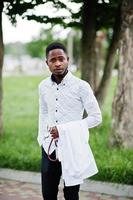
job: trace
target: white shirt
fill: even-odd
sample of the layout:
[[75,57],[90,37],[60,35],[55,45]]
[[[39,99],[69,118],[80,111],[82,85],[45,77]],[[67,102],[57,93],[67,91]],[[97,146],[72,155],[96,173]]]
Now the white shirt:
[[[49,77],[42,81],[39,85],[39,123],[38,140],[39,144],[43,146],[47,154],[48,150],[48,149],[51,139],[50,133],[48,131],[49,128],[57,125],[62,124],[73,121],[82,120],[84,111],[85,109],[88,115],[86,119],[85,119],[89,128],[92,128],[96,126],[101,123],[102,119],[101,112],[96,99],[90,86],[87,82],[80,79],[76,77],[70,72],[68,72],[60,84],[55,84],[57,83],[52,81],[51,77]],[[50,154],[51,153],[56,149],[54,142],[51,148]]]
[[85,120],[78,120],[80,121],[69,122],[64,124],[58,125],[57,124],[58,133],[59,131],[58,148],[58,157],[60,162],[61,160],[62,172],[62,177],[64,181],[66,186],[70,186],[77,185],[83,183],[84,179],[92,176],[98,172],[98,171],[93,154],[90,147],[88,143],[89,136],[88,132],[88,128],[87,124]]

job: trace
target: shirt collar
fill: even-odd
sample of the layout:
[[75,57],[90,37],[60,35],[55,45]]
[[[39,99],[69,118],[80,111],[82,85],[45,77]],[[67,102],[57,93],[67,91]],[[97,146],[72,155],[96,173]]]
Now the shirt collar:
[[[68,72],[62,80],[60,84],[58,85],[67,85],[65,84],[69,83],[70,78],[72,77],[72,74],[69,70]],[[56,84],[55,80],[54,82],[53,79],[52,74],[50,78],[52,85]]]

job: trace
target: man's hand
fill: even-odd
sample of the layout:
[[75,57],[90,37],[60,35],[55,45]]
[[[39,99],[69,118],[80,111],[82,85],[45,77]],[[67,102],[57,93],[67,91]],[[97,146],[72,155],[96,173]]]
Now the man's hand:
[[57,139],[59,136],[59,134],[56,126],[54,127],[52,127],[50,131],[50,133],[53,139]]

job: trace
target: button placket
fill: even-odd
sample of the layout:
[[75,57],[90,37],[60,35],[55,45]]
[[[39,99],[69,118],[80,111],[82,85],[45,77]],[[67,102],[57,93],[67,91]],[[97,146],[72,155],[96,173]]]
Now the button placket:
[[57,88],[56,86],[56,96],[55,101],[56,99],[55,112],[55,122],[58,123],[58,103],[59,97],[58,99],[59,93],[58,94],[59,89],[59,85]]

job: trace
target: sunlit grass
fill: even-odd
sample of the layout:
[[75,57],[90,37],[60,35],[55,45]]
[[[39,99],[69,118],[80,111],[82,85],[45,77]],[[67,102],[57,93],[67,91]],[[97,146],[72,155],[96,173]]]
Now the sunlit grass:
[[[40,171],[40,149],[36,139],[37,137],[38,115],[38,86],[39,82],[44,78],[42,77],[8,77],[3,80],[4,90],[3,110],[4,118],[4,136],[0,140],[0,166],[3,167],[35,171]],[[90,130],[90,144],[94,153],[98,166],[99,172],[93,179],[116,182],[131,184],[133,183],[132,155],[133,151],[129,150],[119,149],[110,149],[108,144],[109,136],[111,128],[111,108],[112,100],[116,83],[116,78],[113,77],[108,93],[103,111],[103,124],[97,128]]]

